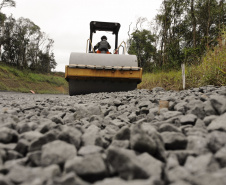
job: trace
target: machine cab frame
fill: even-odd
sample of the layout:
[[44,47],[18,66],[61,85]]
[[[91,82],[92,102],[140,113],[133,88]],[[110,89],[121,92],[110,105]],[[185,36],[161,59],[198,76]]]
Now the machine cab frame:
[[91,42],[89,44],[89,53],[92,53],[92,49],[91,45],[93,37],[93,33],[96,33],[96,31],[108,31],[115,35],[115,51],[118,47],[118,33],[121,26],[120,23],[107,22],[91,21],[90,24],[90,40]]

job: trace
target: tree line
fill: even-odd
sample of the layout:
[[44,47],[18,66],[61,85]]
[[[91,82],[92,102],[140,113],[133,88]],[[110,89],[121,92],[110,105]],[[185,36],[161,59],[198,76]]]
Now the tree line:
[[29,19],[22,17],[16,20],[12,15],[8,17],[2,13],[2,8],[7,7],[15,7],[16,5],[15,0],[0,0],[0,56],[0,60],[4,63],[15,66],[22,69],[30,69],[34,71],[45,73],[51,72],[51,70],[55,68],[57,64],[52,49],[54,41],[48,37],[46,33],[42,32],[39,26],[38,26],[33,22]]
[[129,44],[128,54],[137,54],[139,65],[147,71],[152,71],[154,67],[166,69],[176,68],[180,67],[181,63],[194,64],[198,64],[207,49],[217,45],[221,39],[221,34],[226,24],[226,4],[225,0],[163,0],[159,11],[155,18],[154,23],[150,30],[142,28],[142,24],[147,20],[144,18],[140,18],[137,20],[135,30],[129,35],[128,46]]

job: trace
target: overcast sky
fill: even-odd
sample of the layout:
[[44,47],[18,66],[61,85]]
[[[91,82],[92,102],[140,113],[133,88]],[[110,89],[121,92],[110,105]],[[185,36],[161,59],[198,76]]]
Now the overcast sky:
[[[54,46],[53,50],[57,64],[55,71],[63,71],[64,73],[65,67],[69,61],[70,52],[86,52],[86,42],[89,37],[89,23],[92,21],[117,22],[121,24],[121,27],[119,33],[119,43],[128,39],[128,32],[130,23],[132,23],[131,29],[135,27],[136,20],[140,17],[146,17],[149,21],[153,20],[160,7],[162,0],[107,0],[103,1],[85,0],[77,1],[79,0],[16,0],[16,8],[3,8],[2,12],[8,15],[12,13],[15,18],[23,17],[28,18],[41,28],[41,31],[45,32],[49,37],[54,40]],[[101,35],[106,35],[112,47],[114,46],[113,35],[105,32],[101,32],[98,34],[94,35],[93,42],[94,46],[100,39]]]

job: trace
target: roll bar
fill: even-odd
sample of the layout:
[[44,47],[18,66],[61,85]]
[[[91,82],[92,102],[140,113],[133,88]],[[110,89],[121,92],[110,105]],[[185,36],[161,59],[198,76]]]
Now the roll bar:
[[113,33],[111,34],[115,34],[115,51],[118,47],[118,33],[121,25],[120,24],[120,23],[107,22],[91,21],[90,24],[90,37],[89,52],[91,52],[92,47],[91,45],[92,41],[93,33],[96,33],[96,31],[109,31]]

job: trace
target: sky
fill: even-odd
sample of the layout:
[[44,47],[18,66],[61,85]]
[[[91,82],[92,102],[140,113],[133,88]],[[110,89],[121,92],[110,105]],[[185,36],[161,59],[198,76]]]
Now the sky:
[[[112,0],[108,1],[80,0],[82,1],[74,0],[16,0],[16,8],[3,8],[2,12],[8,15],[12,14],[15,18],[24,17],[29,19],[41,28],[41,31],[46,33],[54,42],[53,50],[57,64],[55,71],[65,71],[65,65],[68,65],[71,52],[79,52],[86,53],[86,43],[89,36],[90,29],[89,25],[91,21],[112,22],[116,22],[121,24],[121,27],[119,31],[119,44],[128,39],[128,34],[129,26],[132,22],[131,31],[132,31],[138,18],[141,17],[146,17],[148,20],[145,27],[148,27],[148,21],[152,21],[157,14],[163,0]],[[104,32],[100,32],[93,35],[93,46],[97,43],[102,35],[106,35],[111,46],[114,48],[114,35]]]

